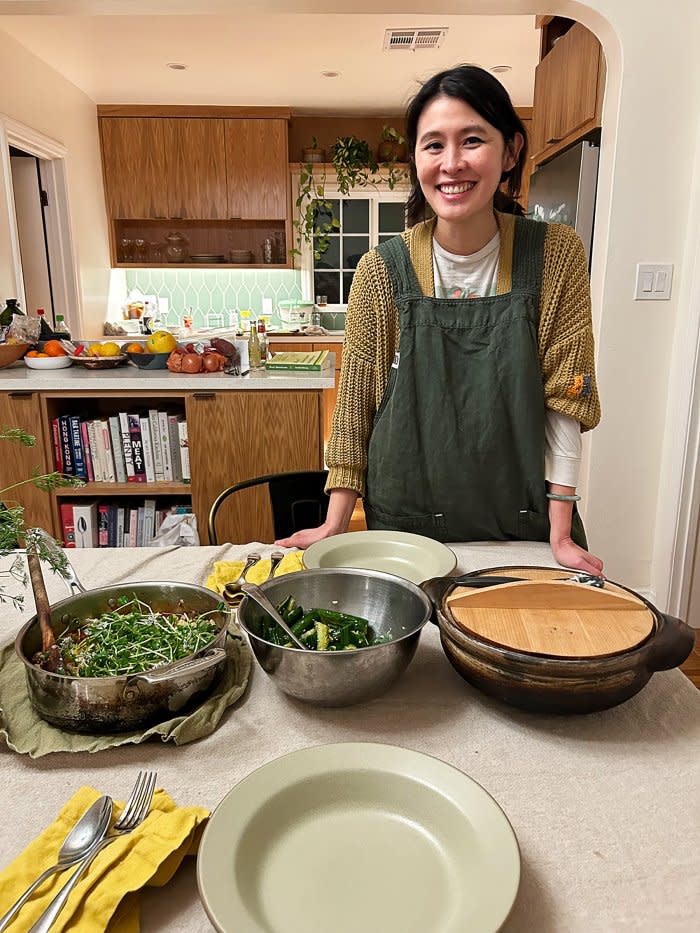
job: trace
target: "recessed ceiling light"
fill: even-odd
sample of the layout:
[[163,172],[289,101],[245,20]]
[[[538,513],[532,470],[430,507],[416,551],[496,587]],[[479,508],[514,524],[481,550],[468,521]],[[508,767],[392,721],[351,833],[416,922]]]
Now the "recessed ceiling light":
[[173,70],[177,70],[179,71],[186,70],[188,66],[186,64],[177,62],[167,62],[167,67]]
[[508,72],[512,70],[512,66],[508,65],[495,65],[490,68],[490,72],[498,74]]
[[334,78],[339,76],[341,72],[330,70],[320,72],[322,76],[328,78]]

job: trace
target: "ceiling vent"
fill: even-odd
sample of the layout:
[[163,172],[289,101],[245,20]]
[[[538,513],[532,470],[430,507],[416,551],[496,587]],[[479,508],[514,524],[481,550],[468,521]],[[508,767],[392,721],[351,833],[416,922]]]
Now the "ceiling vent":
[[386,29],[385,33],[383,50],[405,49],[410,50],[440,48],[447,32],[447,28],[421,28],[419,29]]

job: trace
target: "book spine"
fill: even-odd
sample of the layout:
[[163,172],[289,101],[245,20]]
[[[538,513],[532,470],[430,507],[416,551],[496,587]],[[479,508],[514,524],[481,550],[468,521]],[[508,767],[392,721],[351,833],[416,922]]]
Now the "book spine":
[[150,546],[154,537],[155,533],[156,503],[155,499],[150,498],[144,500],[144,546]]
[[128,420],[134,472],[134,476],[133,481],[139,483],[146,482],[145,465],[143,455],[143,445],[140,427],[140,420],[138,414],[128,414]]
[[188,440],[187,423],[185,419],[178,421],[179,444],[179,448],[182,471],[182,476],[183,482],[187,483],[191,482],[190,464],[189,457]]
[[108,547],[112,548],[117,547],[117,534],[116,530],[117,514],[117,506],[111,503],[108,506],[108,511],[107,515],[108,521]]
[[70,422],[68,415],[63,415],[59,417],[61,447],[63,467],[64,473],[68,475],[74,475]]
[[76,546],[74,517],[73,512],[73,503],[62,502],[60,506],[60,511],[63,539],[64,548],[75,548]]
[[93,421],[88,422],[88,434],[94,473],[95,482],[104,482],[103,460],[101,453],[96,426],[97,422]]
[[119,420],[118,416],[109,416],[109,426],[111,441],[111,445],[115,468],[116,482],[123,483],[127,481],[124,457]]
[[73,517],[75,533],[75,541],[76,547],[83,548],[92,548],[98,546],[97,507],[97,502],[88,503],[74,504],[73,509]]
[[116,481],[116,472],[112,449],[110,430],[108,421],[104,420],[100,422],[104,454],[104,461],[106,476],[106,481],[113,483]]
[[178,482],[182,481],[182,471],[179,448],[179,439],[177,415],[172,414],[168,416],[168,428],[169,446],[171,466],[173,475],[173,480]]
[[117,547],[124,547],[125,545],[124,537],[125,531],[125,507],[117,506],[117,529],[116,533],[117,543]]
[[129,522],[129,547],[137,547],[138,512],[138,508],[129,508],[130,515]]
[[131,483],[135,481],[134,465],[133,461],[131,443],[131,437],[129,429],[128,415],[121,411],[118,415],[121,435],[122,450],[125,462],[125,470],[127,481]]
[[160,439],[159,420],[159,415],[158,411],[154,409],[150,409],[148,413],[152,448],[154,464],[154,477],[156,482],[164,480],[162,451]]
[[168,424],[168,416],[166,412],[158,412],[159,424],[159,435],[163,461],[164,480],[168,481],[173,481],[173,473],[170,455],[169,433]]
[[150,429],[150,423],[147,416],[140,416],[140,427],[143,445],[143,454],[145,469],[146,481],[150,483],[155,482],[155,470]]
[[58,418],[52,418],[50,422],[53,446],[54,466],[56,471],[63,474],[63,460],[61,450],[61,445],[60,424]]
[[88,482],[94,481],[94,472],[90,447],[90,443],[88,429],[88,423],[85,421],[81,421],[80,425],[82,445],[84,456]]
[[79,477],[87,479],[87,471],[85,463],[85,457],[82,445],[81,430],[81,422],[79,416],[71,415],[69,418],[74,469],[74,474]]
[[109,508],[106,503],[98,503],[98,547],[108,547],[108,516]]
[[137,508],[137,523],[136,542],[136,546],[140,547],[144,546],[144,521],[145,507],[142,505]]

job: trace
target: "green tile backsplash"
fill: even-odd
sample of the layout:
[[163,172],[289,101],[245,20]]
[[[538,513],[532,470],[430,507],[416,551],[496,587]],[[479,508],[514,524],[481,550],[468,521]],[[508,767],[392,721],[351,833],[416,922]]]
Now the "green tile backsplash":
[[172,325],[181,321],[183,315],[191,308],[194,326],[206,326],[208,312],[220,313],[230,310],[250,309],[254,315],[261,314],[263,297],[272,299],[273,313],[271,324],[278,326],[280,322],[277,304],[280,300],[301,298],[301,273],[297,270],[277,270],[185,269],[126,269],[127,293],[136,288],[146,295],[154,294],[168,300],[169,311],[167,323]]

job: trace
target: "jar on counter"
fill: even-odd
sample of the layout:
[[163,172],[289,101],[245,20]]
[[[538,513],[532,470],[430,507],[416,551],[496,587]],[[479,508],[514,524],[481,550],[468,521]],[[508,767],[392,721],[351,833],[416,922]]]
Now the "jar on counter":
[[185,237],[181,234],[177,232],[171,232],[165,238],[167,244],[166,249],[166,257],[169,262],[184,262],[187,256],[187,247],[188,243]]
[[251,329],[251,311],[246,309],[240,311],[239,316],[241,333],[246,336],[250,335]]

